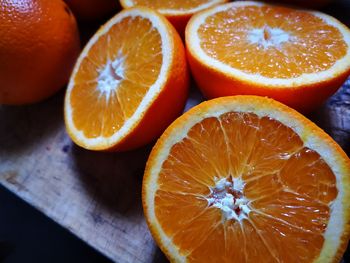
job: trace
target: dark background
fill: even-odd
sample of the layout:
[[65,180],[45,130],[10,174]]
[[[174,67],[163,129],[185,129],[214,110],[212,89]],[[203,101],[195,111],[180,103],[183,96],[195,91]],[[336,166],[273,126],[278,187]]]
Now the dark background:
[[76,262],[93,263],[97,262],[106,263],[112,262],[103,256],[47,217],[20,199],[0,185],[0,262],[7,263],[29,263],[33,262],[38,263],[64,263]]

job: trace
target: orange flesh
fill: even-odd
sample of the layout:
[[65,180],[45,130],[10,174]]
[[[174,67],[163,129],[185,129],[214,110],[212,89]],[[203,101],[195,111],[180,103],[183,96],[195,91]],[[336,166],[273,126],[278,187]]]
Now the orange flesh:
[[[214,117],[205,119],[191,128],[187,136],[181,141],[173,145],[167,158],[164,162],[158,180],[159,187],[155,197],[155,210],[156,216],[163,230],[179,249],[181,254],[187,256],[190,261],[203,262],[237,262],[310,262],[320,253],[324,240],[323,235],[330,216],[329,206],[337,196],[336,179],[334,174],[318,153],[304,146],[302,140],[294,131],[275,120],[265,117],[259,118],[256,114],[231,112],[222,115],[218,118]],[[250,212],[248,218],[241,221],[223,218],[221,209],[208,205],[207,198],[219,178],[230,177],[234,179],[240,177],[244,182],[243,194],[249,201]]]
[[[109,137],[116,133],[134,113],[151,85],[157,80],[163,60],[161,42],[161,37],[157,30],[153,27],[150,21],[144,18],[138,17],[133,18],[127,17],[112,26],[108,32],[98,39],[88,52],[88,55],[84,58],[74,79],[74,86],[71,93],[71,104],[74,123],[77,129],[82,131],[87,138],[95,138],[100,136]],[[110,92],[108,96],[103,92],[98,84],[101,77],[102,71],[107,67],[110,76],[116,80],[113,85],[109,85]],[[110,66],[113,61],[116,61],[115,66]],[[120,72],[115,73],[113,70],[119,70]]]
[[158,0],[133,0],[134,5],[140,5],[156,9],[166,9],[185,10],[195,8],[203,4],[211,2],[213,1],[208,0],[174,0],[170,1]]
[[[207,18],[203,24],[199,27],[198,32],[201,47],[206,54],[234,68],[250,74],[258,74],[270,78],[295,78],[304,73],[314,73],[326,70],[333,66],[339,59],[345,56],[347,47],[339,30],[313,14],[288,8],[267,6],[246,6],[231,8],[217,13]],[[288,36],[288,40],[279,43],[271,42],[271,32],[275,29],[283,30]],[[265,30],[260,41],[251,41],[250,36],[255,29]],[[279,39],[276,34],[273,39]],[[263,41],[267,41],[265,47]]]

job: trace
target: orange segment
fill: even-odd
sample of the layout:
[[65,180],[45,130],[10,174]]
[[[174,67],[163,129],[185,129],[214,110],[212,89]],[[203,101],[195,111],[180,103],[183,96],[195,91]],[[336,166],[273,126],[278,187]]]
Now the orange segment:
[[221,261],[225,262],[225,255],[217,255],[215,252],[220,250],[220,248],[225,247],[225,233],[224,226],[220,223],[215,224],[217,225],[212,224],[209,228],[203,229],[202,230],[205,235],[204,237],[196,239],[191,245],[193,246],[193,243],[197,243],[196,244],[195,248],[191,250],[190,255],[190,260],[201,262],[210,262]]
[[340,87],[350,73],[350,30],[344,25],[332,17],[319,12],[301,10],[255,2],[245,1],[236,2],[210,8],[195,15],[189,22],[186,32],[186,43],[188,51],[190,65],[195,79],[199,87],[208,98],[241,94],[259,95],[271,97],[301,111],[308,111],[317,107]]
[[[169,236],[173,236],[178,233],[178,229],[186,228],[190,224],[193,222],[193,219],[202,216],[205,211],[204,211],[207,204],[206,200],[195,197],[197,196],[191,195],[186,196],[181,193],[172,192],[168,191],[159,191],[156,196],[155,201],[157,205],[156,213],[158,218],[171,222],[168,229],[166,225],[164,229]],[[175,224],[176,228],[171,227]],[[172,212],[171,214],[168,212]]]
[[[307,148],[303,148],[301,151],[292,156],[285,166],[281,171],[281,179],[288,188],[297,193],[305,195],[324,203],[329,203],[337,196],[336,181],[330,168],[325,162],[317,153]],[[304,175],[308,175],[303,178],[299,175]],[[304,182],[301,187],[300,182]],[[319,176],[314,176],[319,173]],[[311,162],[312,167],[309,166]],[[322,170],[322,173],[318,172]]]
[[[113,18],[97,32],[87,45],[81,55],[71,78],[66,97],[65,112],[67,129],[73,140],[80,145],[89,149],[102,149],[119,148],[122,143],[127,144],[126,148],[132,148],[148,142],[159,134],[165,127],[181,110],[184,105],[188,81],[184,50],[180,39],[170,24],[162,17],[156,13],[146,8],[135,8],[120,13]],[[160,117],[152,116],[146,116],[151,107],[157,110],[156,115],[163,115],[164,123],[155,122]],[[180,93],[180,98],[177,103],[173,104],[173,93]],[[143,134],[141,135],[140,121],[150,118],[144,125]],[[166,97],[157,102],[157,98],[161,92]],[[140,130],[139,138],[132,138],[137,130]],[[123,142],[130,136],[130,142]],[[164,107],[165,102],[170,104]]]
[[[306,229],[300,229],[294,225],[290,225],[286,222],[282,221],[275,217],[269,215],[265,216],[258,215],[253,211],[250,217],[250,223],[254,226],[254,230],[259,232],[258,237],[269,252],[268,258],[262,260],[262,262],[269,262],[273,261],[280,262],[313,262],[318,256],[323,245],[323,239],[321,235],[318,235]],[[259,256],[255,259],[258,260]]]
[[155,239],[169,258],[179,262],[186,259],[190,262],[232,262],[232,257],[237,262],[313,262],[317,260],[324,262],[325,258],[338,258],[344,252],[349,235],[349,204],[344,202],[346,196],[350,195],[349,189],[350,161],[343,151],[321,130],[301,115],[281,104],[266,98],[249,96],[238,96],[217,99],[200,104],[175,121],[165,132],[152,151],[147,164],[143,185],[143,201],[146,218]]

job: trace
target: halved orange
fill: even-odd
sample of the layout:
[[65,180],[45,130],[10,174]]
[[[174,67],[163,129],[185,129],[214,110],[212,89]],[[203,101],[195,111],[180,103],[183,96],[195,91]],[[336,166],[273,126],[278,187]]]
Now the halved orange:
[[184,47],[178,34],[171,24],[161,15],[147,8],[134,8],[120,12],[104,25],[92,38],[88,43],[81,54],[73,71],[66,94],[64,112],[67,131],[74,142],[84,148],[94,150],[128,150],[145,144],[158,137],[162,132],[182,111],[187,97],[188,83],[188,75]]
[[322,130],[296,111],[274,100],[256,96],[235,96],[220,98],[205,102],[191,109],[169,126],[154,147],[148,160],[144,176],[142,197],[145,216],[152,234],[160,247],[172,262],[339,262],[348,242],[350,230],[350,160],[338,145]]
[[186,43],[191,70],[198,85],[207,98],[241,94],[267,96],[280,101],[298,110],[306,112],[318,107],[342,85],[350,73],[350,30],[336,19],[320,12],[307,11],[269,5],[263,3],[239,1],[211,8],[197,14],[190,20],[186,29]]
[[191,16],[195,13],[218,4],[227,2],[230,0],[166,0],[168,1],[160,0],[120,0],[121,5],[126,8],[137,6],[145,6],[156,10],[167,17],[172,24],[173,24],[180,34],[184,33],[186,25]]

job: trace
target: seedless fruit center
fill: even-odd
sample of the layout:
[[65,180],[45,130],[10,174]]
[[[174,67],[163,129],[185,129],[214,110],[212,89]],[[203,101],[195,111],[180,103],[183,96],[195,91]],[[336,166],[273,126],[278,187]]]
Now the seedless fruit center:
[[110,96],[111,98],[112,93],[115,93],[117,88],[120,83],[124,78],[124,58],[119,50],[117,58],[113,61],[107,61],[106,65],[101,69],[99,73],[97,85],[97,89],[100,93],[101,96],[105,96],[106,97],[106,101],[109,101]]
[[252,44],[256,44],[263,47],[265,49],[270,47],[281,48],[282,44],[291,40],[291,35],[287,32],[279,28],[274,28],[267,26],[262,27],[264,28],[255,28],[249,31],[247,35],[248,41]]
[[216,186],[210,189],[210,194],[206,198],[208,202],[208,207],[215,207],[221,210],[223,220],[228,220],[232,219],[236,220],[240,222],[244,219],[248,218],[249,213],[251,210],[249,206],[249,200],[244,196],[243,191],[245,183],[241,178],[234,178],[230,176],[216,181]]

